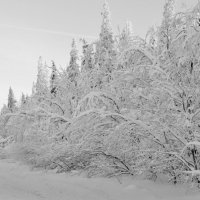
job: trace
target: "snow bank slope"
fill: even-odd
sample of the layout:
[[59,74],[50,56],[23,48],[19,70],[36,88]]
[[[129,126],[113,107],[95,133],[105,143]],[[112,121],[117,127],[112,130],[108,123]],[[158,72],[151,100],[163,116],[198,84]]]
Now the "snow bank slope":
[[63,174],[55,174],[52,172],[36,171],[32,171],[27,167],[11,161],[12,160],[0,160],[0,200],[147,200],[156,200],[160,199],[171,200],[200,200],[200,192],[192,196],[190,191],[183,188],[166,185],[161,185],[147,181],[138,181],[126,180],[121,184],[115,179],[91,179]]

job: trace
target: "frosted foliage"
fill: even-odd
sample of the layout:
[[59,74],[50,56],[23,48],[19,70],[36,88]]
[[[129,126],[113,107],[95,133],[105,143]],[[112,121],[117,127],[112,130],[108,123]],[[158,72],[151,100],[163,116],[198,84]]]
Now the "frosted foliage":
[[133,33],[132,24],[129,20],[128,22],[127,20],[126,25],[123,29],[122,32],[119,37],[119,50],[122,51],[127,50],[125,49],[129,48],[134,45],[133,42],[134,38],[132,37],[134,37]]
[[121,69],[134,69],[135,66],[142,65],[148,65],[152,64],[153,60],[151,55],[146,54],[146,52],[139,48],[130,48],[122,52],[118,59],[119,59],[118,64],[118,68]]
[[0,115],[3,115],[9,112],[9,111],[8,107],[4,104],[1,110]]
[[58,78],[58,72],[54,62],[52,60],[52,69],[50,79],[50,90],[51,94],[56,95],[58,82],[59,81]]
[[[111,21],[110,10],[108,4],[108,3],[106,0],[103,5],[102,18],[102,22],[101,29],[100,38],[102,41],[107,39],[109,42],[109,39],[113,39],[111,38],[112,36]],[[107,37],[109,38],[106,38]]]
[[83,41],[83,54],[82,58],[81,69],[82,73],[86,73],[91,71],[89,70],[92,70],[94,67],[94,53],[93,44],[88,44],[84,39]]
[[[100,36],[99,41],[96,42],[95,62],[95,64],[99,67],[102,72],[106,74],[111,73],[114,68],[115,58],[115,50],[114,39],[111,26],[110,11],[108,6],[108,2],[107,4],[106,0],[103,6],[102,17],[102,22]],[[105,82],[109,82],[109,77],[108,80]]]
[[0,144],[3,148],[11,143],[17,143],[20,148],[19,155],[26,161],[32,165],[49,169],[55,169],[59,172],[67,172],[77,170],[83,170],[89,176],[117,176],[122,174],[137,175],[153,180],[161,177],[167,177],[173,184],[187,182],[194,186],[200,186],[200,81],[199,45],[200,43],[199,8],[198,4],[193,10],[176,14],[173,7],[175,1],[169,0],[165,2],[162,24],[157,28],[151,28],[144,39],[134,36],[129,22],[117,37],[112,33],[109,8],[107,2],[104,3],[102,15],[102,24],[99,40],[89,43],[82,39],[83,48],[81,59],[78,53],[75,40],[72,41],[69,66],[65,69],[57,68],[54,62],[50,68],[51,77],[47,77],[47,67],[40,58],[38,64],[38,73],[36,83],[30,96],[22,95],[21,102],[15,105],[13,91],[9,93],[8,104],[2,108],[0,118]]
[[171,21],[174,13],[174,7],[175,1],[173,0],[167,0],[164,6],[164,10],[163,17],[164,17],[163,22],[166,27],[170,21],[170,19]]
[[77,83],[77,78],[79,75],[79,67],[77,61],[78,63],[78,52],[76,47],[76,43],[74,39],[73,38],[72,44],[72,48],[70,52],[70,60],[68,68],[67,66],[68,79],[73,83],[76,85]]
[[172,23],[174,11],[174,0],[167,0],[164,6],[163,18],[162,23],[160,29],[158,39],[159,37],[159,53],[163,52],[164,51],[169,50],[172,37]]
[[100,109],[106,111],[111,111],[118,112],[119,110],[119,109],[116,103],[108,94],[100,92],[91,92],[83,98],[82,99],[79,103],[76,109],[75,116],[76,114],[76,116],[82,112],[83,112],[94,109]]
[[42,58],[40,57],[38,61],[38,68],[37,79],[36,83],[34,87],[35,87],[35,94],[40,98],[47,93],[48,87],[48,76],[47,67],[43,62]]
[[11,87],[9,89],[8,99],[8,103],[7,106],[10,112],[14,112],[16,109],[16,104],[17,100],[16,102],[13,91]]

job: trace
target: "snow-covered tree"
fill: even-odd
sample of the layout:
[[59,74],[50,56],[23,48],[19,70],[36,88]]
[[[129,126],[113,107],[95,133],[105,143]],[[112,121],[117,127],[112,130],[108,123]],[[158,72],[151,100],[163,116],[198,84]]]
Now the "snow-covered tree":
[[122,31],[122,32],[119,36],[119,51],[122,52],[125,50],[126,50],[132,46],[133,45],[134,35],[133,37],[133,32],[132,23],[129,21],[127,21],[125,26]]
[[112,50],[113,44],[114,43],[113,38],[113,34],[111,24],[111,17],[110,10],[108,4],[109,3],[105,0],[104,4],[103,5],[103,10],[101,14],[102,16],[102,20],[100,36],[100,42],[102,46],[102,48],[105,48],[105,50]]
[[94,53],[93,44],[88,44],[86,40],[84,39],[82,40],[83,46],[82,44],[83,52],[81,66],[81,72],[87,72],[93,69],[94,67]]
[[16,102],[17,102],[14,96],[14,94],[12,88],[11,87],[9,88],[8,101],[7,106],[10,112],[14,112],[16,109]]
[[38,61],[38,65],[37,80],[35,86],[32,87],[35,87],[35,93],[38,97],[41,100],[48,92],[48,78],[47,76],[48,74],[46,65],[44,64],[43,63],[42,57],[40,57]]
[[58,74],[56,66],[53,60],[52,63],[52,69],[50,79],[50,91],[53,96],[57,95],[56,94],[57,87],[58,81]]
[[102,21],[100,35],[99,41],[97,41],[96,46],[96,56],[95,54],[96,63],[102,72],[103,71],[105,73],[105,77],[108,73],[111,73],[114,68],[115,60],[115,58],[114,60],[116,54],[115,49],[114,38],[111,25],[110,11],[109,8],[108,3],[106,0],[103,5],[102,17]]
[[5,103],[1,109],[0,114],[1,115],[2,115],[6,114],[10,112],[6,104]]
[[176,15],[173,14],[174,0],[167,0],[165,4],[162,24],[157,30],[151,29],[145,39],[133,36],[130,24],[128,23],[116,40],[112,32],[110,18],[110,13],[107,2],[104,3],[102,15],[103,19],[99,40],[91,43],[83,42],[83,53],[80,68],[78,63],[79,57],[74,39],[70,55],[70,61],[67,70],[57,70],[53,62],[49,91],[46,77],[45,66],[40,58],[38,65],[37,81],[33,88],[32,94],[28,99],[22,96],[22,103],[26,101],[26,106],[11,113],[15,104],[13,92],[9,92],[9,104],[2,109],[0,120],[0,130],[5,136],[14,135],[17,141],[23,142],[23,151],[32,153],[28,158],[29,162],[64,172],[77,169],[85,169],[90,176],[98,174],[106,176],[111,176],[123,174],[142,175],[155,180],[159,174],[164,174],[174,183],[188,181],[199,183],[200,157],[200,88],[200,70],[199,63],[200,51],[199,46],[200,42],[199,31],[199,5],[191,11],[183,12]]
[[21,98],[21,105],[22,107],[25,103],[26,105],[26,98],[24,94],[25,93],[22,93]]
[[162,23],[160,29],[158,33],[159,52],[162,53],[162,51],[167,51],[169,50],[172,38],[172,29],[173,27],[172,20],[174,12],[174,7],[175,1],[173,0],[167,0],[165,3],[164,7],[163,18]]
[[80,73],[80,71],[78,63],[78,59],[79,59],[78,55],[78,51],[77,49],[75,40],[73,38],[70,54],[70,59],[69,66],[67,68],[68,77],[70,81],[76,85],[77,85],[78,77]]

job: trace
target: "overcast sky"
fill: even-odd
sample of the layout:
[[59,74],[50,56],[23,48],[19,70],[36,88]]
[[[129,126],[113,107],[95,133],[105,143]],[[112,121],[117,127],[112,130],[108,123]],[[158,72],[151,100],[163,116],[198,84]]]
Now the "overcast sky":
[[[105,0],[0,0],[0,108],[7,100],[8,90],[11,85],[13,89],[16,97],[18,98],[22,92],[30,94],[33,81],[36,79],[37,67],[37,61],[40,55],[49,63],[53,59],[58,66],[66,67],[72,38],[73,34],[77,39],[84,35],[90,41],[98,36],[100,30],[102,5]],[[148,29],[153,25],[159,25],[161,19],[165,0],[108,0],[112,16],[112,24],[114,33],[117,33],[117,27],[122,28],[125,22],[129,19],[133,24],[134,33],[143,37]],[[195,4],[198,0],[177,0],[177,9],[188,8]]]

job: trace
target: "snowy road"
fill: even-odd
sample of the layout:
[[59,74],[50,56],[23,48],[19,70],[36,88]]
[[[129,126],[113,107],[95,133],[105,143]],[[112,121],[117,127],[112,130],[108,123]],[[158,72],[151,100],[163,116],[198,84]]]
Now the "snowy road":
[[121,184],[115,179],[89,179],[81,177],[76,176],[72,176],[64,174],[56,174],[52,172],[36,171],[31,170],[27,167],[14,162],[10,160],[0,160],[0,200],[141,200],[145,199],[151,200],[164,199],[168,199],[195,200],[200,199],[200,195],[191,196],[190,192],[185,190],[182,188],[176,188],[168,185],[164,185],[156,184],[146,181],[126,181]]

